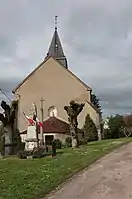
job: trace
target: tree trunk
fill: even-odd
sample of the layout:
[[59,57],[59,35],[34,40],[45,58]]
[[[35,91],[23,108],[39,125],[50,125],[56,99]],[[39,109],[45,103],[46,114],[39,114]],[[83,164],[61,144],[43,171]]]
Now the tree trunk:
[[77,148],[78,146],[78,138],[74,125],[70,124],[70,130],[72,141],[72,148]]
[[101,132],[100,128],[97,129],[98,135],[98,140],[99,140],[103,139],[101,137]]
[[12,130],[11,126],[8,126],[5,130],[5,156],[7,156],[11,154],[12,152]]
[[0,156],[3,157],[5,153],[5,139],[4,130],[3,123],[0,127]]

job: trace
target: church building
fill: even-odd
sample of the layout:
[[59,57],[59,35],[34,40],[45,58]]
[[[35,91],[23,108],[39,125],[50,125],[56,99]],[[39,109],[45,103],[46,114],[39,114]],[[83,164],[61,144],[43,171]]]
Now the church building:
[[[100,137],[100,118],[98,112],[94,106],[91,101],[91,97],[92,89],[76,76],[70,69],[69,63],[68,65],[67,59],[64,53],[58,33],[57,26],[55,26],[53,37],[47,54],[42,63],[41,63],[16,87],[13,91],[15,97],[18,101],[18,111],[17,126],[21,133],[26,132],[27,128],[27,122],[23,115],[23,111],[28,115],[33,102],[37,105],[37,117],[41,120],[41,99],[43,99],[43,109],[44,107],[43,118],[44,122],[50,118],[50,117],[54,117],[65,123],[68,123],[68,117],[66,111],[64,110],[64,106],[67,106],[71,100],[73,100],[78,103],[86,103],[83,110],[78,117],[78,128],[80,129],[83,127],[86,115],[89,114],[96,126],[98,130],[98,134]],[[54,131],[49,133],[55,133]],[[24,140],[24,133],[23,138]]]

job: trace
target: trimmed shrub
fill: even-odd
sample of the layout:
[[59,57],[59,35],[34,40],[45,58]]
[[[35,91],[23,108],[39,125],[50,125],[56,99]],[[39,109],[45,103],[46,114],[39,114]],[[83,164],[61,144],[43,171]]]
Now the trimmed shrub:
[[55,139],[56,147],[56,149],[61,149],[62,147],[62,143],[59,139]]
[[18,158],[22,159],[26,159],[27,157],[27,152],[25,151],[19,151],[17,155],[18,157]]
[[85,139],[83,138],[79,140],[79,145],[85,145],[89,142]]
[[32,156],[34,158],[41,158],[45,156],[46,156],[46,149],[42,147],[38,147],[40,148],[35,148],[31,151],[19,151],[17,155],[19,157],[17,158],[23,159],[27,159],[28,156]]
[[20,146],[20,150],[23,151],[24,151],[25,147],[25,143],[23,142],[21,142]]
[[38,147],[40,148],[34,148],[32,154],[34,159],[35,158],[41,158],[45,156],[46,156],[46,148],[42,147]]
[[67,137],[65,140],[65,143],[66,147],[72,147],[72,138],[71,137]]

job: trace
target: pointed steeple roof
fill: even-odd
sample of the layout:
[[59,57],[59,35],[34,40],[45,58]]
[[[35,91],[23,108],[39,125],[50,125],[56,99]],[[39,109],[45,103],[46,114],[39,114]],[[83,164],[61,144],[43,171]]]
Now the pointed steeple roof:
[[65,67],[68,68],[67,64],[67,60],[63,51],[63,50],[60,39],[58,34],[57,27],[58,26],[55,26],[55,30],[53,36],[49,49],[47,55],[45,59],[49,59],[47,58],[52,57],[54,58],[61,64]]

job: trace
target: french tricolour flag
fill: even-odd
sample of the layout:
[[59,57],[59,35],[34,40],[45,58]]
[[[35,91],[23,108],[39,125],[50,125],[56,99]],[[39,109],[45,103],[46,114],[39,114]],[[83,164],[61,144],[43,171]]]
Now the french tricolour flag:
[[39,121],[39,120],[36,116],[36,121],[39,126],[42,127],[43,127],[43,123]]
[[33,119],[28,116],[23,112],[24,115],[28,121],[30,125],[35,125],[36,123],[41,127],[43,127],[43,123],[39,121],[39,120],[36,116],[35,114],[33,118]]
[[35,121],[31,118],[28,116],[23,112],[24,116],[25,116],[29,123],[29,124],[34,125],[35,125]]

